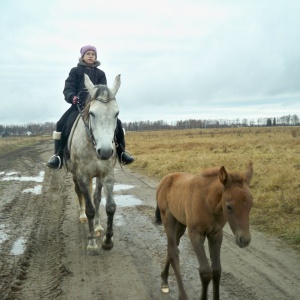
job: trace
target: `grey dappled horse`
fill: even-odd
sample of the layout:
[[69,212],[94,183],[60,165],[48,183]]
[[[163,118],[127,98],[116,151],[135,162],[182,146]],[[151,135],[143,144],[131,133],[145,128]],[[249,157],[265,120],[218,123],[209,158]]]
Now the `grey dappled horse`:
[[[83,115],[78,117],[73,126],[69,139],[68,144],[70,152],[70,159],[66,161],[67,170],[72,173],[75,186],[75,190],[78,197],[80,208],[80,221],[85,222],[87,217],[89,230],[87,251],[89,255],[98,254],[99,250],[95,238],[103,228],[100,226],[99,210],[102,188],[104,188],[106,199],[107,230],[102,243],[103,249],[110,250],[113,246],[113,220],[116,207],[113,195],[114,179],[114,169],[116,162],[116,155],[114,137],[119,109],[116,101],[115,96],[120,86],[120,74],[116,77],[113,85],[110,89],[105,85],[98,85],[94,86],[88,76],[84,74],[85,78],[85,85],[92,99],[86,105]],[[96,185],[92,201],[93,192],[92,181],[96,177]]]

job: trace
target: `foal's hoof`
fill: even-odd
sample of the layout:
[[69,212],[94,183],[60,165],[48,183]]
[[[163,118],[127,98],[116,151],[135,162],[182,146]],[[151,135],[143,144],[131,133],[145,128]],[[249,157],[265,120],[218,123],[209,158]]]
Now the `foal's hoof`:
[[98,255],[100,251],[99,248],[96,243],[95,240],[91,240],[88,245],[87,248],[87,255],[91,256]]
[[164,293],[169,293],[169,286],[165,285],[164,284],[161,288],[161,291]]
[[108,241],[106,236],[105,236],[102,243],[102,248],[105,250],[109,250],[113,248],[113,237],[110,237],[112,238],[108,240],[110,241]]

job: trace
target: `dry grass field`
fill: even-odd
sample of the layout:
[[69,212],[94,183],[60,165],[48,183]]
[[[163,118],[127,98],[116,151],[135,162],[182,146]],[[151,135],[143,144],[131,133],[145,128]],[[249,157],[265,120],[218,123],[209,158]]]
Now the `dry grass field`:
[[[247,164],[252,160],[254,168],[254,176],[251,182],[251,188],[254,198],[254,206],[251,212],[251,222],[257,229],[283,239],[300,251],[300,127],[280,127],[270,128],[264,127],[259,128],[198,129],[188,130],[153,131],[137,132],[127,132],[126,138],[127,144],[127,149],[131,151],[136,160],[133,164],[125,167],[159,180],[165,175],[172,172],[181,171],[196,173],[200,172],[203,168],[222,165],[229,170],[236,171],[244,171]],[[31,137],[12,137],[0,139],[0,156],[13,150],[51,140],[51,136]]]
[[300,250],[300,127],[277,127],[273,128],[265,127],[260,128],[199,129],[187,130],[126,132],[127,148],[135,156],[136,160],[132,165],[125,167],[159,180],[165,175],[172,172],[181,171],[197,173],[203,168],[222,165],[229,170],[238,171],[243,171],[250,160],[254,164],[254,176],[251,182],[251,188],[255,201],[251,216],[251,222],[257,229],[283,239]]
[[47,140],[47,141],[52,138],[48,136],[12,136],[10,137],[0,138],[0,155],[2,155],[11,151],[12,151],[29,146],[31,146]]

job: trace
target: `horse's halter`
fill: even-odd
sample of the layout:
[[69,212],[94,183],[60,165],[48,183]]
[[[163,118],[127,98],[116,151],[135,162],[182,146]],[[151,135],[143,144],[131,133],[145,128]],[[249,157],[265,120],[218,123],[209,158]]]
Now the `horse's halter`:
[[[90,118],[89,119],[89,123],[88,125],[84,119],[83,115],[83,111],[80,107],[78,103],[77,106],[77,108],[79,112],[83,122],[88,136],[95,149],[97,144],[93,134],[93,129],[91,125]],[[99,97],[90,101],[99,101],[103,103],[109,103],[110,101],[117,100],[114,98],[110,98],[106,100],[103,99]],[[111,142],[114,142],[114,138],[113,141]]]

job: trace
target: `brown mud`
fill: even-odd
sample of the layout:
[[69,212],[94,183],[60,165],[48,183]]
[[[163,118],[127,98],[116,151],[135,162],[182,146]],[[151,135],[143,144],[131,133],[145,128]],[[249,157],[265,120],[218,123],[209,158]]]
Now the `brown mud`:
[[[170,294],[163,294],[160,290],[160,274],[166,255],[166,240],[163,227],[154,224],[155,192],[157,182],[124,168],[117,167],[115,196],[118,207],[115,215],[114,230],[114,247],[111,251],[100,250],[99,256],[86,256],[87,238],[87,224],[81,224],[72,181],[71,176],[63,170],[55,171],[47,169],[45,163],[51,154],[52,144],[46,143],[9,153],[0,157],[0,299],[18,299],[22,300],[47,299],[108,299],[112,300],[127,299],[147,300],[158,299],[166,300],[177,299],[178,295],[173,270],[170,271]],[[252,230],[252,241],[249,247],[245,249],[238,248],[230,231],[226,226],[221,256],[223,271],[221,281],[221,299],[245,299],[249,300],[260,299],[271,300],[300,299],[300,256],[281,241],[271,238]],[[198,273],[198,264],[186,234],[180,244],[181,271],[187,293],[191,299],[199,299],[201,286]],[[101,208],[102,226],[106,228],[106,216],[103,205]],[[213,299],[210,286],[209,299]],[[101,247],[101,237],[97,244]]]

